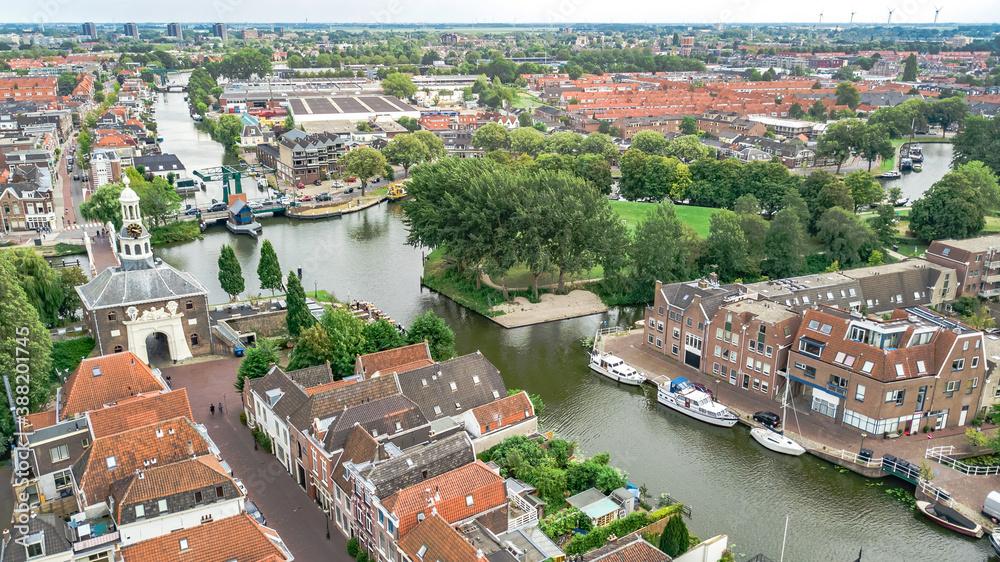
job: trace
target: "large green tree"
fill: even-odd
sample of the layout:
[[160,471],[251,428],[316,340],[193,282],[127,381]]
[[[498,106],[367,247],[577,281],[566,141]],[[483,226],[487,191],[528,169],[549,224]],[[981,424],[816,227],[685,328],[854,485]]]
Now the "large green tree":
[[344,165],[345,169],[350,175],[355,176],[362,182],[361,190],[364,197],[368,183],[371,178],[384,172],[387,164],[386,158],[377,150],[373,148],[365,146],[361,146],[352,150],[345,155],[344,160]]
[[870,171],[874,161],[880,157],[884,159],[892,157],[895,153],[895,149],[892,145],[888,133],[882,125],[868,123],[857,131],[857,141],[854,147],[860,156],[864,158],[868,161],[868,171]]
[[860,94],[853,84],[851,82],[846,81],[839,83],[835,90],[836,100],[837,105],[846,105],[852,110],[856,109],[860,104]]
[[713,152],[711,148],[702,143],[698,137],[694,135],[686,135],[669,142],[664,149],[664,155],[675,157],[686,163],[693,162],[701,158],[709,157]]
[[916,237],[925,242],[946,238],[967,238],[977,235],[985,227],[985,213],[991,208],[990,198],[995,197],[997,181],[994,175],[981,173],[984,168],[978,163],[961,164],[953,171],[946,174],[927,191],[922,198],[914,202],[910,215],[910,229]]
[[279,363],[278,347],[274,340],[264,338],[257,341],[255,345],[249,348],[243,358],[237,371],[237,378],[234,384],[237,391],[242,393],[247,379],[260,378],[267,374],[271,365]]
[[953,137],[952,142],[954,148],[953,159],[953,165],[977,161],[981,161],[995,173],[1000,175],[1000,131],[1000,119],[992,119],[981,116],[971,116],[965,120],[962,130]]
[[366,353],[372,353],[392,349],[406,345],[406,341],[396,326],[384,319],[380,319],[374,322],[366,322],[364,325],[364,335],[366,346]]
[[541,153],[545,147],[545,139],[544,134],[532,127],[522,127],[509,132],[511,150],[516,154],[527,154],[534,157]]
[[272,297],[276,291],[282,287],[282,274],[281,269],[277,255],[269,239],[265,239],[261,246],[260,253],[260,257],[257,269],[257,273],[261,288],[272,290]]
[[407,343],[414,344],[427,341],[432,357],[435,361],[442,361],[452,358],[457,355],[454,345],[455,335],[442,318],[438,317],[433,311],[427,311],[426,313],[415,318],[412,324],[407,330]]
[[382,89],[384,94],[402,99],[411,97],[418,90],[409,76],[399,72],[388,75],[382,82]]
[[944,137],[950,125],[963,121],[968,115],[968,107],[963,99],[959,97],[953,97],[945,99],[939,100],[931,104],[929,108],[927,118],[930,123],[942,127],[942,136]]
[[511,133],[504,126],[494,122],[490,122],[477,129],[473,135],[471,141],[473,146],[488,152],[496,150],[509,150],[511,146]]
[[828,261],[837,262],[843,267],[852,267],[864,264],[875,245],[875,238],[869,226],[858,218],[853,212],[837,207],[832,207],[825,212],[817,223],[817,235],[822,242]]
[[674,205],[668,201],[654,207],[638,225],[628,250],[633,279],[633,292],[642,300],[647,301],[652,300],[655,280],[666,284],[691,279],[696,271],[695,263],[701,252],[701,242],[698,236],[692,229],[677,218]]
[[230,245],[224,244],[221,249],[220,255],[218,259],[218,277],[221,287],[229,296],[231,301],[235,299],[245,288],[245,282],[242,273],[241,267],[233,249]]
[[885,197],[885,193],[883,188],[879,182],[869,173],[862,170],[857,171],[847,174],[843,180],[844,184],[849,191],[855,205],[862,208],[881,202]]
[[287,291],[286,298],[286,323],[289,334],[295,339],[306,329],[316,323],[316,321],[309,309],[306,303],[306,296],[300,280],[294,272],[288,271],[286,286]]
[[794,209],[786,208],[777,213],[771,223],[766,235],[765,246],[767,258],[762,267],[764,273],[775,279],[790,277],[801,273],[805,266],[806,240],[805,226]]
[[46,326],[53,326],[58,322],[59,312],[66,298],[66,289],[60,275],[42,256],[30,248],[15,248],[4,251],[17,272],[17,279],[31,304],[37,312],[40,319]]
[[833,158],[837,163],[837,174],[839,174],[841,166],[851,154],[852,150],[856,149],[862,142],[865,128],[863,123],[856,119],[849,119],[830,124],[817,143],[817,156]]
[[396,136],[388,142],[386,146],[381,150],[387,162],[404,167],[404,176],[408,176],[410,167],[414,165],[429,159],[429,151],[426,145],[418,138],[412,134],[402,134]]
[[661,535],[659,543],[659,549],[672,558],[678,557],[686,552],[690,547],[690,536],[687,527],[683,520],[683,515],[679,513],[670,517]]
[[630,149],[637,149],[648,155],[661,155],[667,145],[667,141],[663,135],[655,131],[646,130],[648,131],[642,131],[636,134],[631,138]]
[[607,160],[602,156],[598,154],[584,154],[577,158],[575,162],[576,168],[575,172],[577,176],[586,181],[593,187],[601,193],[607,195],[611,193],[613,180],[611,167]]
[[367,352],[364,322],[353,315],[348,309],[328,307],[318,323],[302,332],[296,343],[289,364],[289,369],[299,369],[320,364],[329,360],[335,379],[339,380],[352,374],[357,355]]
[[905,60],[904,65],[904,69],[901,80],[905,82],[915,82],[917,78],[918,64],[917,58],[915,53],[911,53]]

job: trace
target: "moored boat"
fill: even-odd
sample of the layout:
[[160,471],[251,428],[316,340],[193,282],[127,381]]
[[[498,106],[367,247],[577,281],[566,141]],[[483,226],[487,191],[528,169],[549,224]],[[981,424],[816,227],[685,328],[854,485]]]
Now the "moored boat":
[[932,503],[924,501],[916,501],[916,508],[937,524],[962,534],[978,538],[983,536],[984,532],[981,526],[949,507],[939,503]]
[[[780,419],[773,428],[766,426],[752,428],[750,434],[759,443],[766,448],[773,451],[794,456],[799,456],[806,452],[805,448],[788,437],[784,435],[783,430],[779,429],[780,425]],[[785,418],[787,403],[787,394],[789,385],[786,381],[782,403],[782,412],[781,417]]]
[[905,157],[900,159],[900,170],[904,170],[911,169],[912,167],[912,161],[909,157]]
[[591,355],[590,368],[610,379],[623,384],[637,386],[643,383],[647,378],[625,363],[622,359],[610,354],[603,354],[596,351]]
[[733,427],[739,419],[736,415],[730,413],[725,405],[715,401],[712,397],[694,387],[693,383],[683,377],[679,377],[660,384],[657,393],[658,400],[661,404],[704,422],[723,427]]
[[883,179],[897,179],[901,177],[900,171],[895,170],[890,170],[878,176]]
[[390,186],[387,192],[387,199],[390,201],[398,201],[403,199],[408,196],[407,192],[405,188],[402,184],[396,184],[391,186]]
[[914,162],[912,166],[913,171],[918,173],[922,171],[922,166],[920,163]]

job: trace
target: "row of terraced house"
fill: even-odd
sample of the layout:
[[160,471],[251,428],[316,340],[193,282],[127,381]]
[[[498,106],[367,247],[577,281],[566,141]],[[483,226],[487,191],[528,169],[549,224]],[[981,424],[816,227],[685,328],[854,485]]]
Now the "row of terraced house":
[[537,435],[537,416],[525,391],[509,394],[498,369],[478,352],[440,362],[433,360],[427,343],[358,356],[353,376],[335,381],[328,364],[287,372],[274,365],[265,376],[248,382],[243,399],[248,425],[266,433],[273,446],[273,453],[304,492],[323,509],[336,531],[356,539],[372,560],[417,562],[449,553],[444,559],[454,559],[458,552],[463,560],[562,560],[563,552],[536,528],[544,506],[530,486],[500,477],[499,467],[477,460],[476,455],[512,435]]
[[695,281],[656,285],[653,305],[645,310],[643,349],[711,376],[740,393],[780,402],[787,383],[792,402],[827,417],[832,425],[850,426],[869,434],[916,433],[924,428],[964,427],[1000,401],[1000,386],[995,371],[1000,359],[1000,338],[943,314],[958,297],[994,297],[1000,292],[1000,235],[970,239],[935,241],[927,250],[925,259],[910,259],[897,263],[754,283],[721,284],[712,276]]
[[226,559],[253,562],[292,560],[292,555],[277,533],[246,514],[243,487],[237,484],[204,425],[195,423],[185,389],[171,390],[158,370],[153,370],[130,350],[83,360],[62,386],[52,409],[19,418],[15,456],[14,494],[17,499],[13,527],[4,531],[0,562],[19,562],[33,560],[60,562],[140,562],[155,561],[216,562]]

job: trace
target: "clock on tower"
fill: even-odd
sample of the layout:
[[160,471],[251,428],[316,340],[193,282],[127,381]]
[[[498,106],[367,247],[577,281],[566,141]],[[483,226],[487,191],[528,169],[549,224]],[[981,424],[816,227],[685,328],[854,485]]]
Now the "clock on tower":
[[141,225],[136,223],[132,223],[126,228],[126,232],[134,239],[140,237],[142,234],[142,229]]

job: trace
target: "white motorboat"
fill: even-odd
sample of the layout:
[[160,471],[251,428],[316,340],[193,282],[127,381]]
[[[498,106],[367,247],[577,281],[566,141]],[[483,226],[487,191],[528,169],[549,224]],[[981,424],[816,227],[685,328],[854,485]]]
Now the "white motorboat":
[[[773,429],[765,426],[763,427],[756,427],[751,429],[751,436],[759,443],[766,448],[773,451],[794,456],[799,456],[806,452],[806,449],[788,437],[783,434],[783,430]],[[787,396],[789,384],[786,381],[782,403],[781,419],[786,420]]]
[[590,368],[610,379],[623,384],[637,386],[645,382],[646,377],[625,363],[622,359],[610,354],[602,354],[596,351],[591,355]]
[[694,387],[693,383],[683,377],[679,377],[671,381],[669,380],[659,385],[657,396],[659,402],[664,405],[696,419],[714,425],[724,427],[733,427],[739,419],[736,415],[730,413],[725,405],[715,401],[712,397]]
[[901,172],[894,170],[890,170],[878,176],[883,179],[897,179],[901,177]]

